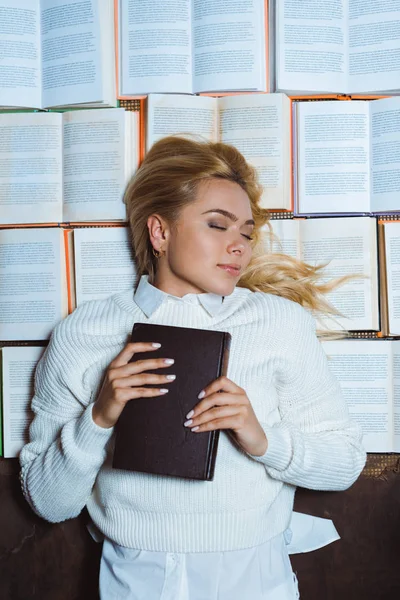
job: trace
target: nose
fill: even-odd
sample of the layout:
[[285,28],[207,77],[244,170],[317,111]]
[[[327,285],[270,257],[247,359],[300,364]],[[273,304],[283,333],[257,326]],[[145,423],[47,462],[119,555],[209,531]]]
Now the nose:
[[231,242],[228,246],[227,250],[229,254],[240,255],[242,255],[243,252],[245,247],[243,240],[239,238]]

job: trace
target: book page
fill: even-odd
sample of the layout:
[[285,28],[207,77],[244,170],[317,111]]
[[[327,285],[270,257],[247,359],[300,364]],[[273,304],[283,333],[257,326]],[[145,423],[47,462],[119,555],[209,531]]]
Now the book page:
[[349,0],[349,84],[352,93],[397,90],[400,86],[400,0]]
[[100,29],[98,10],[99,6],[97,0],[41,0],[42,46],[41,50],[42,74],[42,99],[44,107],[78,104],[102,100],[101,48]]
[[0,114],[0,224],[36,223],[57,222],[62,221],[62,117],[58,114],[32,113]]
[[393,355],[393,377],[394,399],[393,403],[394,405],[394,414],[393,418],[394,422],[394,443],[393,452],[400,452],[400,341],[392,341]]
[[267,18],[268,54],[267,66],[268,90],[271,92],[275,92],[277,88],[276,83],[276,9],[275,2],[268,2]]
[[346,93],[348,65],[347,52],[347,2],[343,0],[326,0],[322,3],[318,0],[308,0],[300,2],[296,0],[278,0],[276,4],[276,50],[277,90],[283,91],[318,92],[339,92]]
[[152,93],[162,93],[170,91],[177,93],[192,93],[192,53],[191,14],[191,0],[153,0],[147,3],[140,0],[119,0],[119,51],[120,95],[125,96]]
[[102,86],[102,102],[104,106],[117,107],[118,105],[117,97],[116,48],[116,41],[115,37],[116,33],[115,12],[114,0],[107,0],[99,3],[100,10],[99,12],[100,38],[100,58]]
[[393,433],[392,346],[390,341],[364,340],[342,340],[338,341],[321,342],[328,357],[330,369],[338,379],[352,419],[359,423],[363,431],[363,443],[367,452],[393,452]]
[[338,101],[321,101],[319,102],[300,102],[296,103],[298,128],[297,133],[297,146],[298,160],[296,165],[298,184],[298,214],[349,213],[370,213],[370,193],[369,122],[368,103],[363,101],[342,102]]
[[39,0],[0,0],[0,106],[27,106],[35,108],[41,108],[40,38],[40,23]]
[[389,335],[400,335],[400,222],[388,222],[384,224],[386,268],[387,291],[388,307]]
[[283,94],[250,95],[223,97],[218,100],[220,119],[219,117],[220,140],[225,143],[234,145],[257,170],[260,182],[264,189],[262,204],[265,208],[284,209],[290,209],[291,205],[290,131],[290,100]]
[[267,91],[266,70],[266,18],[263,0],[192,0],[193,11],[192,15],[193,31],[193,92],[227,91],[232,90]]
[[33,418],[33,414],[30,407],[34,391],[34,373],[37,365],[45,349],[45,347],[31,346],[23,347],[5,347],[1,348],[2,368],[2,391],[3,425],[4,436],[3,441],[5,458],[17,457],[23,446],[29,441],[29,426]]
[[210,141],[218,141],[218,129],[217,125],[218,113],[217,100],[211,97],[191,96],[172,94],[149,94],[147,101],[146,144],[147,151],[157,141],[165,136],[178,134],[193,136],[199,136]]
[[121,108],[112,108],[105,110],[87,110],[67,112],[63,114],[64,130],[64,204],[63,221],[126,220],[126,212],[123,195],[126,184],[135,169],[133,164],[127,172],[125,162],[125,139],[130,123],[125,110]]
[[400,97],[395,97],[370,102],[370,116],[371,162],[372,173],[371,178],[371,207],[373,212],[379,212],[400,211],[399,199],[400,191]]
[[65,256],[63,251],[62,231],[57,228],[44,228],[42,229],[28,229],[0,230],[0,340],[47,340],[55,326],[67,313]]
[[76,302],[77,306],[86,301],[103,298],[134,287],[136,274],[128,227],[111,227],[109,228],[74,229],[74,236]]
[[300,232],[301,260],[314,266],[328,263],[323,272],[323,280],[327,281],[345,276],[363,276],[351,280],[328,294],[327,298],[342,316],[322,319],[321,323],[329,329],[337,330],[343,328],[349,330],[379,330],[379,298],[376,220],[368,217],[352,218],[343,218],[308,219],[300,221]]
[[[293,258],[300,259],[300,249],[299,230],[301,222],[300,220],[290,219],[273,219],[271,222],[273,232],[277,238],[273,240],[272,247],[272,252],[287,254]],[[265,226],[266,234],[268,236],[268,228]],[[266,250],[267,252],[269,250],[267,245]]]

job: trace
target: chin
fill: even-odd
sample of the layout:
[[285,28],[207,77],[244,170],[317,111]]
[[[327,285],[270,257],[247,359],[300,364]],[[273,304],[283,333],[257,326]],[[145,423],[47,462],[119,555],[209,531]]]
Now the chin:
[[227,282],[227,281],[224,282],[220,281],[222,282],[217,282],[212,286],[210,286],[209,292],[222,296],[228,296],[233,293],[235,287],[237,283],[236,281]]

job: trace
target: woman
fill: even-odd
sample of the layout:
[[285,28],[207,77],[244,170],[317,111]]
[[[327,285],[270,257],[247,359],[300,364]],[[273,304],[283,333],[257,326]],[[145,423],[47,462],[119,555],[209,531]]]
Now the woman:
[[[282,255],[261,255],[261,227],[269,222],[266,211],[260,207],[261,190],[254,171],[234,147],[170,137],[156,142],[128,186],[125,195],[139,277],[138,288],[106,299],[85,303],[57,327],[37,371],[30,441],[21,452],[21,477],[25,497],[37,513],[53,523],[77,516],[86,505],[94,523],[105,537],[100,574],[100,598],[206,600],[284,600],[298,597],[285,542],[296,485],[322,490],[344,490],[356,480],[365,462],[359,429],[349,421],[347,409],[315,333],[315,321],[301,305],[313,311],[330,310],[322,294],[331,288],[318,282],[319,270]],[[173,358],[152,360],[151,353],[158,344],[127,344],[134,321],[228,331],[232,336],[228,376],[217,380],[199,392],[199,400],[182,424],[195,435],[218,428],[221,432],[214,482],[191,481],[112,469],[113,428],[125,404],[138,398],[164,395],[167,403],[169,378],[161,371]],[[149,360],[128,363],[135,352],[149,351]],[[159,368],[159,374],[146,373]]]

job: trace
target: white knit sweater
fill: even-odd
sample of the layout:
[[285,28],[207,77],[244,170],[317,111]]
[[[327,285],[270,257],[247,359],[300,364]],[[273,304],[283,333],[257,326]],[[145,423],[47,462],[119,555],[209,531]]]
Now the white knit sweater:
[[[228,551],[255,546],[284,531],[289,524],[296,485],[321,490],[344,490],[356,480],[365,462],[359,427],[351,422],[337,382],[329,370],[326,357],[316,336],[314,319],[297,304],[276,296],[237,288],[216,310],[207,310],[206,304],[187,302],[164,294],[164,299],[148,317],[135,301],[132,290],[101,300],[87,302],[55,328],[47,350],[37,369],[33,409],[35,416],[30,431],[30,441],[21,452],[21,479],[24,495],[34,510],[47,521],[58,522],[77,516],[86,505],[93,521],[104,534],[121,545],[146,550],[176,552]],[[225,431],[221,433],[213,482],[187,480],[112,469],[113,429],[102,429],[92,420],[92,407],[107,367],[127,342],[134,322],[144,322],[228,331],[232,336],[228,377],[245,390],[268,439],[268,449],[263,457],[252,457],[240,449]],[[141,296],[149,284],[145,279],[141,284]]]

